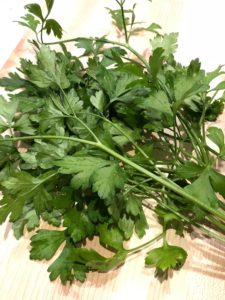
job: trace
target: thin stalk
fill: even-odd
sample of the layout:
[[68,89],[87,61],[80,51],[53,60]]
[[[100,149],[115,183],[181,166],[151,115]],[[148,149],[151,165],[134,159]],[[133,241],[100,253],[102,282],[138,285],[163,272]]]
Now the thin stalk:
[[177,138],[176,123],[176,116],[175,114],[173,121],[173,130],[174,134],[173,138],[174,148],[175,159],[178,160],[178,142]]
[[[225,237],[222,236],[217,234],[214,232],[208,229],[203,225],[202,224],[194,223],[192,224],[192,221],[185,216],[181,214],[164,203],[160,203],[159,205],[167,209],[188,223],[190,223],[201,231],[202,232],[207,235],[218,240],[225,242]],[[147,209],[148,208],[150,207],[146,205]]]
[[118,4],[120,8],[122,16],[123,28],[124,28],[125,40],[126,44],[128,44],[128,40],[129,41],[127,29],[125,15],[124,8],[123,4],[124,6],[124,1],[122,1],[116,0],[116,1]]
[[21,141],[32,140],[39,139],[54,140],[58,139],[59,140],[65,140],[70,141],[77,142],[94,146],[96,146],[99,144],[93,141],[85,140],[78,138],[64,136],[46,135],[42,136],[40,135],[36,135],[34,136],[25,136],[9,138],[5,138],[0,141]]
[[[161,170],[157,167],[156,167],[154,163],[150,158],[146,152],[141,148],[139,146],[132,138],[117,125],[112,122],[106,118],[102,116],[92,113],[85,113],[85,114],[94,116],[99,118],[108,123],[115,128],[127,138],[132,144],[149,162],[153,167],[154,165],[155,170],[161,175],[163,174]],[[92,135],[96,141],[96,142],[100,142],[99,141],[97,137],[93,132],[92,130],[91,133],[89,127],[87,127],[85,123],[83,123],[81,119],[78,119],[77,114],[76,116],[74,112],[74,116],[66,115],[64,115],[64,117],[69,118],[74,118],[80,122],[82,122],[82,125],[85,126]],[[52,117],[53,119],[58,117]]]
[[77,116],[73,108],[70,103],[66,94],[63,89],[60,85],[58,85],[65,99],[73,114],[73,117],[88,131],[92,136],[97,143],[99,142],[99,139],[98,138],[92,130]]
[[43,32],[45,23],[50,13],[50,11],[48,11],[47,14],[43,20],[42,18],[41,24],[40,35],[41,43],[43,44],[44,43],[43,38]]
[[131,249],[127,249],[126,251],[130,254],[132,254],[141,250],[144,248],[148,247],[149,245],[158,240],[162,238],[163,237],[163,233],[161,233],[149,241],[141,245]]
[[100,41],[107,43],[117,45],[127,49],[128,50],[134,54],[144,65],[150,74],[151,72],[151,71],[148,61],[132,47],[130,45],[115,41],[113,41],[106,39],[99,39],[99,38],[95,40]]
[[204,146],[201,145],[203,145],[202,142],[199,141],[199,138],[196,133],[193,129],[194,128],[192,128],[188,126],[186,121],[180,113],[179,116],[181,121],[182,119],[183,124],[185,124],[186,128],[188,128],[189,131],[195,140],[202,154],[203,160],[206,163],[208,163],[209,159]]
[[[104,38],[93,38],[92,40],[96,41],[97,42],[102,42],[106,44],[106,43],[114,45],[117,45],[122,47],[128,50],[132,53],[141,61],[148,71],[150,74],[151,72],[150,67],[148,61],[132,47],[129,45],[121,42],[109,40]],[[77,40],[77,38],[71,38],[73,39],[69,39],[60,41],[51,42],[43,43],[46,45],[54,45],[66,43],[72,42],[76,42]]]
[[208,216],[205,218],[211,222],[211,223],[219,228],[225,232],[225,224],[224,224],[220,222],[212,216]]
[[166,236],[167,234],[166,225],[166,221],[163,226],[163,246],[167,246],[168,245]]
[[[197,227],[201,231],[209,236],[221,241],[225,242],[225,237],[222,236],[217,234],[214,232],[208,229],[203,225],[198,223],[193,223],[193,226]],[[166,208],[182,219],[188,223],[192,223],[192,221],[185,216],[176,211],[169,206],[163,203],[164,204],[159,204],[162,206]]]
[[151,172],[131,161],[127,158],[106,147],[105,145],[101,144],[98,147],[118,159],[131,166],[142,173],[146,174],[147,175],[151,178],[160,183],[169,189],[173,191],[179,195],[184,197],[186,199],[200,206],[200,207],[216,216],[222,220],[225,221],[225,214],[218,210],[216,210],[210,207],[185,191],[178,185],[173,182],[162,176],[160,177],[157,175]]
[[190,140],[194,149],[195,149],[196,154],[199,159],[200,160],[204,160],[204,156],[202,152],[201,145],[199,145],[198,137],[196,140],[196,135],[193,136],[193,130],[187,126],[186,122],[180,115],[180,121]]
[[129,193],[135,189],[143,184],[148,182],[152,180],[153,179],[150,178],[146,179],[138,183],[137,183],[130,188],[124,192],[124,196],[125,195]]
[[201,228],[200,229],[202,232],[210,237],[215,238],[213,239],[219,240],[223,242],[225,242],[225,237],[221,236],[210,230],[209,230],[202,225],[198,224],[199,225],[195,227]]
[[199,125],[202,129],[202,133],[204,142],[206,145],[206,139],[205,124],[205,118],[207,107],[206,109],[207,104],[206,103],[203,107],[203,109],[200,120],[199,121]]
[[102,150],[117,159],[132,167],[138,171],[146,175],[150,178],[166,187],[179,195],[192,202],[200,206],[201,208],[224,221],[225,221],[225,215],[222,211],[214,209],[210,207],[195,197],[189,194],[178,185],[164,176],[159,176],[149,171],[125,157],[111,149],[99,142],[99,143],[87,140],[76,138],[61,136],[43,136],[30,136],[20,137],[8,138],[4,138],[3,141],[16,141],[21,140],[44,139],[57,139],[68,140],[82,143],[92,145]]

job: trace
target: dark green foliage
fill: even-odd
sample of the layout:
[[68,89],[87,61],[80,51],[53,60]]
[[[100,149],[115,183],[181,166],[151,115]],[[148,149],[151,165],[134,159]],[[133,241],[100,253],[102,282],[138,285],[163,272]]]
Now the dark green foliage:
[[[225,205],[218,195],[225,197],[225,178],[214,166],[225,158],[225,147],[223,130],[215,127],[205,128],[206,121],[216,120],[224,105],[224,96],[216,97],[216,93],[225,89],[224,82],[220,82],[214,89],[210,87],[213,79],[221,75],[221,67],[210,73],[204,72],[198,59],[192,60],[188,66],[183,66],[175,60],[174,53],[177,48],[177,33],[161,34],[159,25],[153,23],[146,30],[150,32],[152,54],[148,60],[139,54],[127,43],[131,34],[143,29],[136,26],[134,8],[125,10],[123,1],[118,0],[119,10],[108,9],[118,29],[125,34],[126,44],[101,38],[76,38],[71,41],[84,50],[80,58],[75,56],[66,49],[66,42],[60,42],[62,51],[55,51],[44,43],[43,33],[53,33],[57,38],[62,38],[62,27],[54,20],[49,18],[54,1],[46,0],[47,15],[43,14],[40,6],[36,4],[26,5],[28,12],[19,23],[36,32],[37,40],[34,44],[36,52],[36,62],[22,59],[16,73],[9,73],[8,77],[0,79],[0,85],[10,92],[9,101],[0,96],[0,186],[3,196],[0,202],[0,224],[10,217],[16,238],[20,238],[26,229],[31,231],[38,227],[41,219],[58,228],[51,230],[38,230],[31,239],[31,258],[39,260],[52,258],[59,251],[59,256],[48,269],[51,281],[59,277],[64,284],[76,280],[83,282],[90,271],[106,272],[123,264],[128,256],[148,246],[155,240],[163,237],[163,245],[147,253],[145,264],[156,267],[156,275],[166,279],[170,269],[178,270],[184,263],[188,254],[182,248],[167,244],[166,232],[173,228],[180,237],[197,227],[205,233],[224,241]],[[126,249],[125,242],[135,234],[141,239],[152,225],[146,216],[145,206],[152,210],[162,228],[162,233],[151,241],[132,249]],[[93,249],[87,248],[87,241],[97,237],[101,245],[112,252],[111,257],[105,257]],[[139,61],[130,60],[129,52],[135,54]],[[21,153],[19,141],[26,150]],[[84,55],[87,63],[83,63]]]

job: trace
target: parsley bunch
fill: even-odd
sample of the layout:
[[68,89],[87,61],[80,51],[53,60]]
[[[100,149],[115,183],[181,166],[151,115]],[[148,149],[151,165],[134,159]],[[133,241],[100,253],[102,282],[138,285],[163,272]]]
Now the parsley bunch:
[[[173,58],[177,47],[177,33],[162,34],[160,26],[154,23],[145,28],[136,22],[134,9],[124,9],[125,0],[117,0],[119,10],[109,10],[116,27],[125,37],[125,43],[111,41],[106,38],[79,38],[49,43],[44,43],[44,35],[53,33],[58,39],[62,38],[62,28],[58,22],[49,18],[55,0],[45,0],[47,11],[46,16],[38,4],[26,5],[28,12],[19,23],[34,31],[37,39],[32,41],[36,54],[36,62],[21,58],[19,70],[0,80],[0,85],[8,91],[9,101],[0,96],[0,187],[3,197],[0,203],[0,224],[9,216],[16,238],[21,238],[25,229],[31,231],[38,228],[42,219],[56,228],[36,230],[31,240],[31,260],[51,259],[63,243],[61,253],[48,269],[51,281],[60,276],[62,282],[84,281],[88,272],[93,271],[105,272],[123,264],[128,256],[152,245],[154,241],[161,239],[162,245],[147,252],[145,259],[146,266],[154,266],[158,277],[167,278],[169,269],[179,269],[184,263],[187,256],[186,250],[168,243],[167,231],[173,228],[181,236],[196,229],[209,236],[225,242],[225,204],[221,197],[225,197],[225,177],[215,167],[225,159],[225,144],[222,130],[208,124],[222,113],[224,105],[224,81],[212,88],[212,81],[224,73],[221,66],[212,72],[206,74],[197,58],[184,67]],[[145,214],[145,208],[152,210],[162,228],[161,233],[152,240],[133,249],[127,249],[124,242],[130,239],[134,233],[141,239],[149,226]],[[130,36],[142,30],[151,32],[151,54],[148,60],[129,45]],[[86,247],[86,241],[98,237],[101,245],[112,251],[112,257],[105,257],[93,249]],[[73,55],[66,47],[68,41],[85,50],[80,57]],[[51,50],[50,45],[59,44],[62,51]],[[26,150],[21,152],[21,141]],[[135,60],[131,59],[130,53],[136,56]]]

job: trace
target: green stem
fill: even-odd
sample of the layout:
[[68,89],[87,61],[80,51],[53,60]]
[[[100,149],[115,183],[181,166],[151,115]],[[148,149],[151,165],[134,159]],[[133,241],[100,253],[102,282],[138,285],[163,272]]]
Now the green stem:
[[116,152],[99,142],[99,143],[87,140],[76,138],[61,136],[54,136],[48,135],[50,136],[32,136],[20,137],[8,138],[4,138],[3,141],[16,141],[21,140],[44,139],[49,139],[68,140],[81,143],[86,144],[92,145],[100,149],[114,157],[125,163],[129,165],[138,171],[146,175],[174,192],[188,200],[198,205],[203,209],[207,211],[216,216],[225,222],[225,214],[218,210],[212,208],[207,205],[193,196],[189,194],[178,185],[164,176],[159,176],[149,171],[125,157]]
[[[147,60],[132,47],[129,45],[121,42],[109,40],[104,38],[92,38],[92,40],[94,40],[97,42],[101,42],[120,46],[128,50],[136,56],[144,65],[150,74],[150,72],[151,72],[149,64]],[[51,45],[62,44],[72,42],[76,42],[77,40],[77,38],[71,38],[73,39],[69,39],[61,41],[52,42],[44,43],[46,45]]]
[[41,43],[44,44],[43,38],[43,34],[44,26],[48,17],[50,13],[50,11],[48,11],[47,14],[44,19],[42,19],[41,27],[40,31],[40,35]]
[[169,180],[165,177],[161,176],[161,177],[151,172],[131,161],[127,158],[122,156],[114,151],[101,144],[98,147],[118,159],[131,166],[142,173],[145,174],[156,181],[173,191],[179,195],[184,197],[186,199],[198,205],[205,210],[220,218],[221,220],[225,221],[225,214],[218,210],[216,210],[210,207],[193,196],[189,194],[181,188],[180,187],[180,186]]
[[149,178],[142,181],[137,183],[134,184],[136,185],[131,186],[129,189],[124,192],[124,195],[128,194],[135,189],[143,184],[148,182],[152,180],[153,179]]
[[123,4],[124,6],[124,1],[122,1],[116,0],[116,1],[120,7],[121,12],[122,16],[123,28],[124,28],[125,38],[126,45],[128,43],[129,37],[128,39],[128,34],[127,29],[125,15],[124,8]]
[[216,219],[212,216],[207,216],[206,219],[207,219],[213,224],[219,228],[224,232],[225,232],[225,224],[222,223]]
[[215,239],[220,241],[225,242],[225,237],[219,235],[215,233],[210,230],[209,230],[203,226],[201,225],[196,226],[199,227],[202,232],[210,237],[214,238]]
[[117,45],[127,49],[128,50],[134,54],[144,65],[150,74],[151,72],[151,70],[149,64],[145,58],[140,54],[132,47],[130,45],[115,41],[113,41],[106,39],[98,39],[100,38],[96,39],[96,40],[101,41],[105,43],[107,43]]
[[88,144],[93,146],[97,146],[98,144],[95,142],[87,140],[85,140],[78,138],[62,136],[58,136],[50,135],[41,136],[37,135],[38,136],[23,136],[21,137],[5,138],[0,141],[15,141],[30,140],[41,139],[56,140],[56,139],[60,140],[64,140],[77,142],[85,144]]
[[193,129],[189,127],[186,121],[185,119],[184,121],[183,115],[182,117],[180,113],[179,118],[179,119],[183,127],[191,142],[193,147],[195,150],[196,154],[199,159],[204,161],[204,156],[202,146],[199,142],[198,138],[195,133]]
[[[163,203],[158,204],[162,207],[167,209],[176,215],[180,218],[188,223],[191,223],[193,226],[197,227],[200,231],[209,236],[218,240],[225,242],[225,237],[222,236],[217,234],[214,232],[208,229],[204,226],[203,225],[198,223],[194,223],[192,224],[192,221],[185,216],[181,214],[175,210],[171,207]],[[147,203],[146,207],[149,208],[148,204]]]
[[144,248],[145,248],[154,242],[162,238],[163,237],[163,233],[161,233],[149,241],[141,245],[131,249],[127,249],[126,251],[130,254],[132,254],[141,250]]
[[92,136],[97,143],[99,142],[99,139],[98,138],[92,130],[77,116],[73,108],[70,103],[66,94],[63,89],[60,85],[58,85],[65,99],[73,114],[73,116],[67,115],[71,117],[72,117],[80,123]]

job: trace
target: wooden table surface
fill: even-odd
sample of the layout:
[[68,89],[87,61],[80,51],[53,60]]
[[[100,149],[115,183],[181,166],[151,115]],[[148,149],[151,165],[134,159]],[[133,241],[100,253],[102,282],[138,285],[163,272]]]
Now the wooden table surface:
[[[5,223],[0,228],[0,300],[73,300],[139,300],[225,300],[225,245],[212,239],[187,237],[183,239],[175,237],[170,231],[170,242],[184,247],[189,254],[186,262],[182,270],[175,272],[169,280],[161,283],[154,277],[154,270],[144,268],[144,251],[129,259],[123,267],[105,274],[90,273],[84,285],[76,282],[71,286],[62,286],[59,281],[49,282],[47,270],[50,262],[38,262],[29,260],[29,232],[17,242],[14,237],[9,223]],[[225,43],[222,39],[224,26],[223,16],[225,6],[224,1],[216,0],[212,1],[194,0],[154,0],[152,5],[146,0],[140,1],[138,12],[141,17],[149,23],[154,22],[160,23],[166,31],[180,31],[180,49],[177,54],[178,59],[183,62],[188,62],[191,58],[200,57],[206,70],[213,68],[220,64],[225,63]],[[63,18],[61,6],[66,1],[58,0],[54,15],[63,21],[68,36],[89,35],[100,35],[110,31],[110,23],[104,9],[107,1],[99,0],[67,0],[63,11],[63,15],[69,17]],[[4,75],[15,67],[21,54],[26,56],[33,55],[27,47],[26,38],[23,38],[12,53],[1,71],[0,76]],[[153,218],[149,216],[150,229],[145,237],[141,242],[134,237],[130,242],[130,246],[136,245],[155,236],[159,229]],[[225,128],[224,115],[217,122],[221,128]],[[147,45],[138,39],[137,47],[141,49]],[[110,0],[106,6],[111,6]]]

